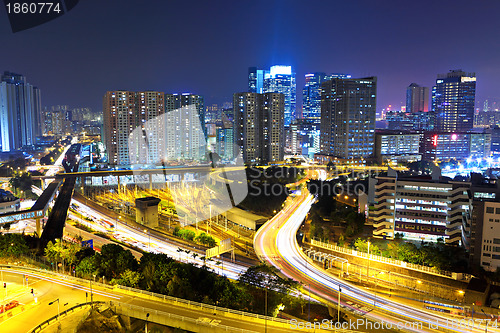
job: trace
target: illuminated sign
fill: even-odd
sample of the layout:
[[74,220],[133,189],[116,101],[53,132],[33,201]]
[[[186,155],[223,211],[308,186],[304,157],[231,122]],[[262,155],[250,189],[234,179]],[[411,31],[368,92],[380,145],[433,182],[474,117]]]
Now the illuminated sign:
[[433,146],[437,146],[438,139],[438,135],[434,135],[432,138],[432,140]]
[[475,82],[476,80],[476,78],[474,77],[461,77],[461,82]]
[[454,141],[458,140],[457,139],[457,134],[452,134],[451,139]]

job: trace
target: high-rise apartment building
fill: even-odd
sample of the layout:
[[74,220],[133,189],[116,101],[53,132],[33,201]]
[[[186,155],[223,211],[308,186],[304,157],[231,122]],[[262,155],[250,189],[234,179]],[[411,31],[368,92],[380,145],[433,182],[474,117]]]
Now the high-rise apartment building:
[[1,151],[7,152],[21,149],[26,146],[31,146],[35,144],[36,137],[42,135],[42,118],[40,94],[40,90],[27,82],[25,77],[21,75],[12,73],[6,71],[0,78],[0,139]]
[[474,118],[475,93],[476,87],[476,78],[475,73],[466,73],[461,70],[453,70],[446,74],[438,75],[438,77],[432,91],[432,108],[435,113],[436,121],[434,129],[438,131],[448,132],[459,131],[463,132],[472,130]]
[[199,95],[184,93],[182,94],[165,94],[165,122],[166,136],[165,159],[170,161],[175,160],[204,160],[207,147],[207,134],[205,124],[205,115],[204,98]]
[[110,91],[105,94],[103,103],[104,133],[104,140],[108,154],[108,162],[113,165],[158,164],[168,161],[189,160],[202,160],[205,156],[206,145],[204,121],[204,106],[203,97],[191,94],[166,94],[154,91],[135,92],[125,91]]
[[326,155],[331,155],[345,159],[364,158],[371,156],[374,152],[375,130],[376,102],[376,92],[377,82],[376,77],[358,78],[336,78],[322,83],[321,116],[321,135],[320,140],[321,152]]
[[284,96],[284,101],[285,105],[284,116],[285,127],[289,127],[296,117],[296,83],[295,74],[292,70],[291,66],[276,65],[267,70],[261,70],[254,67],[249,67],[249,92],[262,93],[282,93]]
[[233,98],[234,122],[234,137],[235,145],[242,149],[244,161],[248,163],[264,163],[283,160],[284,156],[284,117],[285,95],[278,93],[266,93],[262,94],[254,93],[236,93]]
[[107,91],[103,98],[104,140],[108,157],[108,163],[112,165],[130,165],[131,161],[129,149],[129,138],[138,125],[137,116],[137,93],[129,91]]
[[420,86],[416,83],[412,83],[407,87],[406,98],[406,112],[412,113],[425,112],[429,112],[429,88]]

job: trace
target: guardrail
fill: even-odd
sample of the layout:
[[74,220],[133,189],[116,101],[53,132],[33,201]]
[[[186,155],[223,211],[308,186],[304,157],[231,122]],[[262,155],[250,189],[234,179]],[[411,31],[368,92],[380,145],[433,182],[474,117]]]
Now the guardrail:
[[[114,290],[117,289],[133,293],[140,294],[155,298],[159,301],[178,303],[203,310],[214,310],[229,313],[243,317],[250,317],[264,320],[265,319],[269,321],[283,323],[287,323],[288,321],[284,319],[240,311],[197,302],[174,297],[166,295],[143,290],[119,285],[109,285],[92,281],[92,285]],[[53,272],[53,271],[14,265],[0,265],[0,269],[10,268],[22,270],[28,270],[43,274],[48,274],[57,276],[62,279],[67,280],[71,280],[86,284],[90,283],[91,280],[82,279],[80,278]]]
[[105,302],[98,301],[96,302],[89,302],[76,305],[62,312],[58,315],[52,317],[46,320],[37,326],[32,330],[29,332],[34,333],[42,331],[45,327],[51,325],[53,322],[58,321],[61,316],[69,314],[69,313],[74,311],[78,308],[83,307],[87,305],[98,304],[104,303]]
[[117,288],[125,290],[132,292],[144,294],[153,297],[161,299],[175,303],[180,303],[184,304],[201,309],[207,309],[215,311],[219,311],[233,314],[244,317],[249,317],[276,322],[284,323],[288,323],[288,321],[284,319],[280,318],[266,316],[258,314],[245,312],[239,310],[235,310],[231,309],[197,302],[178,298],[166,295],[151,292],[124,286],[116,285]]
[[[337,246],[332,244],[326,243],[313,239],[311,239],[311,245],[350,255],[393,265],[434,275],[457,280],[470,280],[471,276],[469,274],[453,273],[455,272],[445,271],[439,270],[433,267],[419,265],[417,264],[409,263],[399,260],[366,253],[351,249]],[[458,278],[461,276],[463,278]]]
[[149,321],[164,325],[169,326],[169,320],[177,320],[197,325],[202,325],[207,327],[216,328],[217,330],[229,332],[250,333],[256,333],[258,332],[245,329],[240,329],[225,325],[218,324],[217,322],[207,321],[192,318],[156,310],[154,309],[117,302],[111,301],[113,302],[109,302],[110,307],[115,313],[130,316],[139,319],[146,320],[146,313],[153,315],[153,314],[160,317],[155,320],[151,317],[149,317]]

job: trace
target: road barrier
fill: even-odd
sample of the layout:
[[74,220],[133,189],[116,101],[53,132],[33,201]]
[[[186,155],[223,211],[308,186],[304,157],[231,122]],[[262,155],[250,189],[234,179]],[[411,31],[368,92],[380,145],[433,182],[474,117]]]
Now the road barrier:
[[77,309],[85,306],[95,304],[93,305],[99,304],[103,304],[104,302],[99,301],[97,302],[89,302],[76,305],[62,312],[58,315],[52,317],[43,322],[30,331],[32,333],[40,332],[41,331],[46,327],[50,326],[52,324],[57,321],[59,321],[59,318],[64,315],[68,315],[69,313],[73,312]]
[[406,262],[399,260],[366,253],[351,249],[337,246],[332,244],[326,243],[313,239],[311,239],[311,245],[331,250],[331,251],[338,252],[362,258],[397,266],[408,269],[439,276],[456,280],[464,280],[469,281],[472,276],[468,274],[465,274],[439,270],[433,267],[425,266]]

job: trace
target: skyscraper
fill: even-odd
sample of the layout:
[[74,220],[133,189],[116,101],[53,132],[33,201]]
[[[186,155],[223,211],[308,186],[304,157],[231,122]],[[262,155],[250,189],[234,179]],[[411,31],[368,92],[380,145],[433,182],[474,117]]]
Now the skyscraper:
[[165,94],[165,122],[166,135],[165,160],[201,160],[205,157],[207,142],[207,134],[205,125],[204,106],[204,100],[203,96],[187,93],[181,94]]
[[104,133],[104,140],[108,154],[108,162],[113,165],[131,165],[158,164],[165,161],[178,160],[200,160],[204,158],[206,145],[204,121],[204,104],[202,96],[190,94],[166,94],[154,91],[135,92],[125,91],[110,91],[105,94],[103,103]]
[[108,157],[108,163],[112,165],[127,165],[131,164],[129,149],[129,137],[138,125],[137,118],[137,108],[136,93],[129,91],[109,91],[105,93],[103,100],[104,140]]
[[265,163],[275,161],[283,160],[284,156],[284,115],[285,95],[278,93],[266,93],[262,94],[254,93],[236,93],[233,98],[234,122],[234,143],[242,149],[244,161],[248,163]]
[[406,112],[412,113],[423,112],[429,112],[428,106],[429,102],[429,88],[420,86],[416,83],[412,83],[407,87],[406,98]]
[[285,109],[284,111],[285,127],[289,127],[290,125],[296,117],[296,86],[295,73],[293,73],[291,66],[276,65],[267,70],[260,70],[255,67],[249,67],[249,92],[262,93],[281,93],[284,95]]
[[26,146],[31,146],[35,144],[36,135],[40,137],[42,128],[40,90],[26,82],[26,78],[19,74],[10,73],[6,71],[1,77],[0,82],[0,137],[1,151],[5,152],[10,151],[18,150]]
[[308,74],[305,75],[305,84],[303,90],[303,110],[302,114],[304,119],[310,120],[318,124],[320,123],[321,113],[321,84],[326,81],[330,80],[334,78],[351,78],[351,75],[345,74],[327,74],[320,72]]
[[475,73],[466,73],[461,70],[453,70],[446,74],[439,75],[433,88],[432,95],[432,108],[435,113],[436,120],[435,131],[451,132],[456,131],[463,132],[471,130],[473,127],[476,81]]
[[320,139],[321,149],[321,153],[347,159],[358,158],[365,158],[372,155],[374,151],[375,129],[376,97],[376,77],[366,77],[368,78],[352,79],[334,78],[331,80],[322,83],[321,116],[321,135]]

